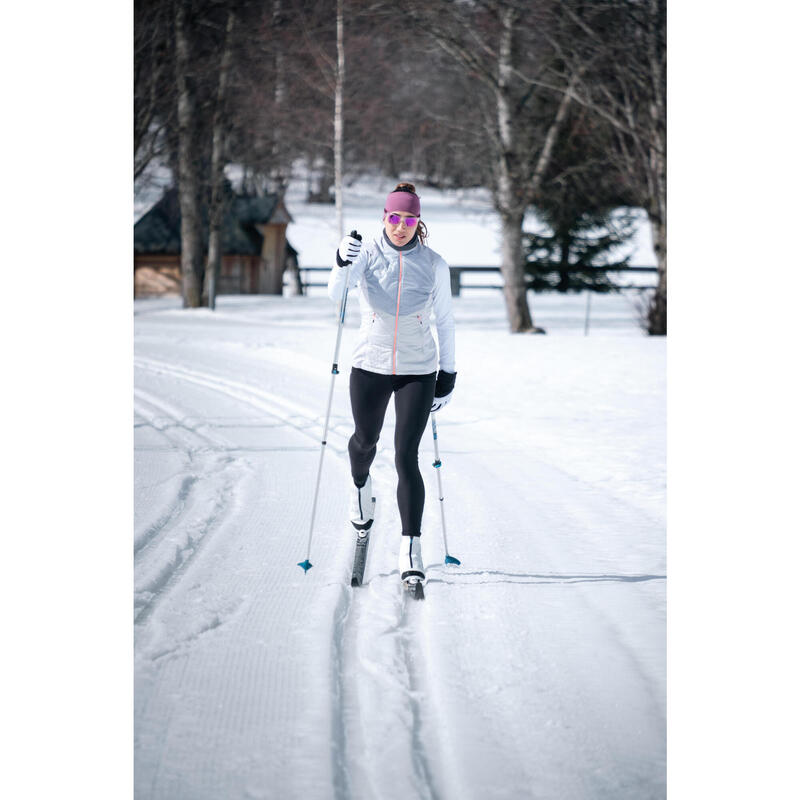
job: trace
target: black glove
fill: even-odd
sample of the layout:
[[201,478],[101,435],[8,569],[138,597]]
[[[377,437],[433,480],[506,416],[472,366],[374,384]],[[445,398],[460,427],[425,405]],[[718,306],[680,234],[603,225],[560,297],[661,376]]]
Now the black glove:
[[441,410],[444,406],[448,404],[452,397],[457,373],[450,373],[440,369],[437,376],[434,394],[434,400],[431,408],[431,412],[435,412]]

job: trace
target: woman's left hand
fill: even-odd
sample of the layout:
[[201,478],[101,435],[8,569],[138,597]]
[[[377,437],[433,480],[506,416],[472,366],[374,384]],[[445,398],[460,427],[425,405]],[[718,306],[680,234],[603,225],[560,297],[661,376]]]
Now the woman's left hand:
[[432,407],[430,412],[435,412],[440,410],[449,403],[452,397],[457,373],[449,373],[440,369],[437,376]]
[[431,413],[441,410],[444,406],[448,404],[452,397],[452,392],[447,395],[443,397],[435,397],[431,409]]

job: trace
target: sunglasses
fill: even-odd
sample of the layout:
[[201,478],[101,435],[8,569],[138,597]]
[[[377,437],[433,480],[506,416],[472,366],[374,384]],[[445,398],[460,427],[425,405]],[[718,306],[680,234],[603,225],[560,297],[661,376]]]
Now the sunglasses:
[[399,225],[404,220],[406,226],[410,228],[415,226],[420,218],[414,216],[402,217],[398,214],[388,214],[387,219],[390,224],[394,226]]

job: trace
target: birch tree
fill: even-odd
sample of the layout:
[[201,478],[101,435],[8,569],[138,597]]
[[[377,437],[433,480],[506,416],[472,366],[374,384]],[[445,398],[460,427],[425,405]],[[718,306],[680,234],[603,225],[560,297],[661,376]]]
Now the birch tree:
[[544,73],[553,55],[552,49],[536,31],[537,20],[546,24],[550,10],[549,4],[541,4],[538,10],[525,3],[476,0],[468,4],[423,2],[414,5],[412,13],[418,30],[431,36],[452,58],[457,65],[470,73],[489,99],[483,106],[485,114],[482,132],[490,146],[489,174],[495,207],[501,219],[501,270],[504,281],[504,296],[510,331],[515,332],[543,332],[534,323],[528,302],[522,240],[524,215],[541,184],[551,159],[554,145],[563,129],[578,76],[567,76],[558,93],[540,88],[527,75]]
[[[616,142],[609,154],[648,214],[658,266],[658,284],[648,311],[648,332],[657,336],[667,333],[666,75],[666,0],[598,0],[594,2],[562,0],[560,18],[562,29],[553,36],[565,71],[559,78],[532,78],[538,86],[564,92],[614,130]],[[566,75],[579,75],[579,80],[567,89],[563,88]]]
[[232,38],[235,21],[235,15],[233,9],[229,7],[220,62],[216,100],[213,113],[211,167],[211,189],[209,207],[209,224],[208,261],[206,269],[208,306],[213,310],[215,306],[216,296],[216,279],[219,274],[222,260],[222,224],[226,208],[224,193],[224,153],[226,122],[226,108],[227,86],[230,69],[233,45]]
[[344,145],[343,136],[344,127],[343,112],[343,100],[345,69],[344,29],[344,15],[343,0],[337,0],[337,31],[336,35],[337,47],[337,61],[334,116],[334,179],[337,228],[339,239],[344,235],[343,206],[343,149]]

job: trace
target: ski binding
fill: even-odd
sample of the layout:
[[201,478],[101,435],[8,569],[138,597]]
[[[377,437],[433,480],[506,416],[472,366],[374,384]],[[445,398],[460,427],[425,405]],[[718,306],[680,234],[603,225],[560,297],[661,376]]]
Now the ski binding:
[[403,586],[406,592],[416,600],[424,600],[425,598],[423,583],[423,579],[417,574],[405,575],[402,579]]

